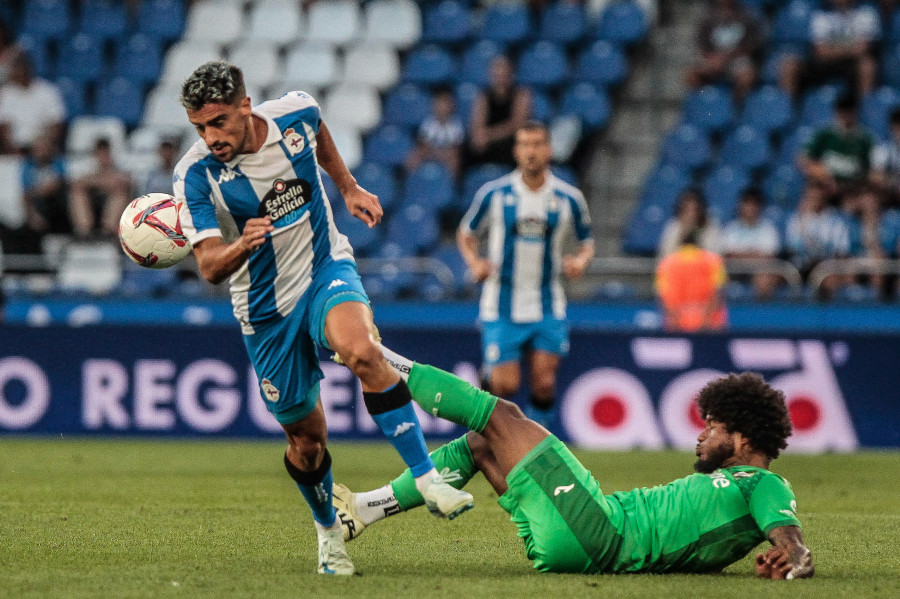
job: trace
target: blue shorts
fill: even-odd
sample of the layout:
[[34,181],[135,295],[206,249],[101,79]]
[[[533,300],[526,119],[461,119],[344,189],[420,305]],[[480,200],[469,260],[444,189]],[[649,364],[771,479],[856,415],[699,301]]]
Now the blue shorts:
[[332,263],[320,272],[289,314],[280,319],[254,326],[255,333],[243,337],[252,364],[260,382],[261,393],[267,408],[281,424],[289,424],[304,418],[314,409],[319,397],[319,383],[324,376],[319,364],[317,346],[329,349],[324,332],[326,315],[331,308],[342,302],[355,301],[370,305],[358,274],[355,261],[341,260]]
[[500,363],[520,360],[526,351],[537,350],[554,354],[564,357],[569,352],[569,338],[567,321],[546,316],[543,320],[531,323],[517,323],[502,319],[482,323],[482,353],[484,365],[489,367]]

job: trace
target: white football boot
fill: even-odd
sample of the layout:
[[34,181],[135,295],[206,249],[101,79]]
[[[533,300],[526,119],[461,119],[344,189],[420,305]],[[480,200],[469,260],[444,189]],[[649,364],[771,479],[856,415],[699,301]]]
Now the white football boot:
[[355,568],[346,551],[343,535],[343,529],[340,519],[336,518],[333,525],[326,527],[315,521],[318,538],[318,572],[322,574],[345,575],[354,575]]
[[435,516],[441,518],[447,518],[451,520],[474,507],[474,500],[472,495],[465,491],[457,489],[445,482],[441,476],[437,475],[430,480],[422,492],[426,507]]
[[356,510],[356,494],[343,484],[338,483],[334,483],[332,488],[333,498],[333,504],[337,513],[337,518],[341,523],[343,531],[343,538],[345,542],[355,539],[365,530],[366,525],[359,517]]

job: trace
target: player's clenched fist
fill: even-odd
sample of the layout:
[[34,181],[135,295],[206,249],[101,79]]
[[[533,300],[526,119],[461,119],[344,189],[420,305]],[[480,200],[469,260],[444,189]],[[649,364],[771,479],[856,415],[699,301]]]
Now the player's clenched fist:
[[777,547],[770,547],[765,554],[761,553],[756,556],[756,573],[758,577],[779,580],[785,579],[793,567],[787,551]]
[[264,243],[266,235],[274,230],[269,216],[250,219],[246,221],[241,239],[242,245],[248,250],[252,251],[256,249]]

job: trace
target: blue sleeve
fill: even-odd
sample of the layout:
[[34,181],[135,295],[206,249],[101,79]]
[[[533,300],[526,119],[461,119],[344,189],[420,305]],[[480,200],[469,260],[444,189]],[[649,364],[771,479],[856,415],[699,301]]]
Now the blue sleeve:
[[582,197],[569,196],[569,202],[571,207],[573,219],[573,224],[577,238],[581,241],[585,241],[591,238],[591,223],[586,203]]
[[493,186],[486,185],[478,190],[471,206],[463,218],[460,224],[460,228],[464,230],[473,231],[478,229],[488,212],[494,192]]
[[194,163],[188,170],[184,178],[184,195],[186,204],[191,216],[193,227],[197,233],[211,229],[218,229],[219,226],[214,205],[211,198],[211,187],[207,178],[206,169],[198,163]]

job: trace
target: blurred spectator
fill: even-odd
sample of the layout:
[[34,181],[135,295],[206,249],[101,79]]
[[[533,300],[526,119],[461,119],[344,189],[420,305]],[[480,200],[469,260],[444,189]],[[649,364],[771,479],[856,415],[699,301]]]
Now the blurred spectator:
[[801,56],[791,55],[784,58],[780,66],[782,87],[790,94],[796,96],[801,88],[822,85],[836,79],[841,79],[862,98],[874,89],[877,78],[877,44],[881,36],[881,26],[878,11],[869,4],[858,5],[857,0],[829,0],[823,9],[817,10],[812,17],[810,35],[812,46],[811,57],[805,64]]
[[870,180],[878,189],[887,203],[896,204],[900,199],[900,108],[896,108],[890,115],[890,139],[878,145],[872,150],[870,162],[871,163]]
[[839,197],[853,187],[864,183],[868,177],[873,140],[869,133],[859,126],[857,113],[858,105],[854,94],[843,94],[836,103],[834,123],[816,131],[807,147],[799,158],[800,167],[808,178],[822,183],[827,193]]
[[[785,246],[790,255],[791,260],[806,278],[813,267],[823,260],[849,256],[851,247],[849,229],[845,220],[836,209],[828,205],[827,200],[828,189],[821,181],[811,180],[807,184],[798,207],[789,218],[786,231]],[[838,287],[850,282],[846,276],[832,276],[825,280],[823,291],[830,294]]]
[[436,161],[445,165],[454,178],[458,177],[460,168],[460,154],[465,135],[465,131],[462,122],[455,112],[455,99],[451,89],[443,88],[435,91],[432,99],[431,114],[422,123],[418,132],[416,147],[408,159],[406,165],[408,170],[412,171],[422,163],[428,161]]
[[113,159],[109,139],[100,139],[95,143],[94,154],[95,163],[92,171],[72,181],[70,201],[71,218],[75,234],[80,238],[89,238],[96,235],[117,235],[119,218],[126,205],[130,201],[131,181],[129,174],[118,168]]
[[753,16],[736,0],[714,0],[713,9],[700,24],[698,32],[698,43],[701,54],[700,61],[688,71],[688,84],[692,87],[699,87],[706,84],[725,82],[732,83],[735,101],[740,105],[756,83],[759,55],[761,48],[762,38],[760,25]]
[[662,258],[676,251],[687,234],[693,231],[696,235],[697,243],[701,248],[719,253],[721,245],[721,231],[717,222],[708,215],[706,202],[701,190],[697,188],[689,188],[682,193],[676,207],[675,216],[666,223],[659,243],[658,256]]
[[0,85],[5,84],[8,80],[11,74],[14,61],[17,56],[24,51],[19,44],[16,43],[13,34],[5,22],[0,19]]
[[157,150],[159,161],[156,167],[147,174],[139,190],[140,195],[157,192],[169,194],[173,194],[173,172],[178,159],[176,141],[169,139],[162,139],[159,144]]
[[501,55],[494,58],[490,65],[490,85],[479,94],[474,101],[469,128],[470,145],[469,150],[469,160],[473,163],[499,163],[512,165],[512,150],[515,133],[530,117],[532,109],[532,93],[526,88],[515,84],[513,66],[509,58]]
[[65,108],[61,93],[55,84],[34,76],[32,63],[26,52],[21,52],[14,57],[9,80],[0,89],[0,150],[4,153],[25,153],[39,136],[47,136],[54,144],[61,145],[65,113]]
[[[896,253],[898,233],[896,219],[884,218],[883,202],[877,188],[867,185],[847,194],[841,205],[841,211],[847,223],[850,242],[850,252],[853,256],[877,259],[890,257]],[[881,292],[885,281],[884,274],[873,274],[861,278],[856,282],[867,283],[877,295]]]
[[723,290],[727,278],[723,260],[719,255],[698,246],[698,230],[689,230],[680,241],[678,248],[659,262],[656,272],[656,286],[663,312],[663,325],[666,331],[690,332],[725,329],[727,323],[727,310],[725,306]]
[[[725,258],[742,258],[775,259],[780,252],[781,244],[778,228],[768,219],[763,216],[764,200],[760,190],[750,189],[743,193],[737,207],[737,218],[731,221],[724,227],[722,241],[722,253]],[[750,278],[757,297],[766,299],[771,297],[781,277],[773,273],[757,273]]]

